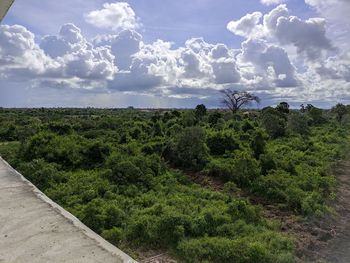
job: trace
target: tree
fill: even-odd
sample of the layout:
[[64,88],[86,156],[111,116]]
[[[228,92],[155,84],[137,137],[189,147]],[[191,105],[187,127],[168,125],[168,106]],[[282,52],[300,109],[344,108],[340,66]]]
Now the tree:
[[201,119],[207,114],[207,110],[205,105],[204,104],[200,104],[196,106],[195,110],[195,114],[196,118],[200,120]]
[[202,167],[206,162],[208,154],[208,150],[205,141],[205,131],[200,127],[189,127],[184,129],[182,133],[179,136],[175,148],[175,153],[178,164],[183,167],[188,168],[198,169]]
[[323,110],[316,107],[311,104],[308,104],[306,107],[307,114],[311,117],[312,124],[317,125],[324,123],[326,120],[323,116]]
[[282,113],[287,114],[289,113],[289,104],[286,102],[281,102],[278,106],[277,104],[276,110],[277,110]]
[[240,108],[244,106],[249,105],[253,102],[259,103],[260,101],[259,97],[245,91],[241,91],[226,89],[221,91],[223,95],[222,104],[224,105],[232,111],[232,113],[236,113]]
[[286,127],[286,121],[283,114],[271,107],[267,107],[262,110],[261,120],[263,125],[263,126],[271,138],[275,138],[279,137],[284,136]]
[[338,122],[341,122],[344,116],[347,112],[347,110],[346,106],[340,103],[339,103],[334,107],[333,107],[332,111],[336,114],[336,118]]
[[207,139],[207,146],[209,147],[211,154],[216,155],[221,155],[225,154],[226,151],[232,152],[234,150],[239,149],[239,144],[235,138],[233,132],[228,131],[224,132],[219,131],[221,132],[215,132],[209,135]]
[[253,137],[252,141],[251,141],[250,145],[253,151],[255,159],[259,159],[260,155],[265,153],[266,143],[266,141],[264,135],[261,131],[258,131]]
[[208,117],[208,123],[212,126],[216,125],[219,119],[220,119],[224,116],[223,115],[221,112],[215,111],[211,113],[210,113]]
[[299,134],[305,136],[309,135],[310,131],[309,125],[308,124],[309,120],[306,115],[305,115],[301,113],[297,112],[288,116],[287,128],[288,132],[294,134],[292,133]]

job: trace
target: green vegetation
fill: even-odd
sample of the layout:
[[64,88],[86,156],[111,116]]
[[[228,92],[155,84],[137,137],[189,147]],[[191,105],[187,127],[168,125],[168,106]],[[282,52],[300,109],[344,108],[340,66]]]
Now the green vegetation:
[[[132,109],[122,110],[74,109],[0,109],[0,154],[51,198],[76,216],[92,229],[116,245],[136,255],[139,248],[166,250],[182,262],[295,262],[294,247],[291,237],[282,234],[277,225],[263,218],[260,206],[253,205],[238,193],[243,192],[262,198],[277,207],[307,218],[321,215],[329,211],[328,202],[334,195],[335,180],[331,173],[331,166],[345,153],[349,136],[350,110],[348,106],[338,105],[330,111],[325,111],[308,104],[299,111],[289,109],[289,105],[284,102],[275,108],[269,107],[261,111],[235,112],[207,110],[204,105],[198,105],[195,110],[174,110],[144,111]],[[192,175],[212,178],[222,183],[224,190],[218,191],[202,187],[190,181]]]

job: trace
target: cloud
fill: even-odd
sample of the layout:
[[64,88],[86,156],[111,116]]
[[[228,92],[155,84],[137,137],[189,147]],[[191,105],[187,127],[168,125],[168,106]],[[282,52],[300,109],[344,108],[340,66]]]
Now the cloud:
[[305,3],[316,9],[318,12],[329,19],[334,20],[340,20],[348,24],[350,23],[348,19],[348,16],[350,12],[350,2],[346,0],[305,0]]
[[139,52],[142,39],[142,36],[134,30],[122,30],[119,34],[115,35],[99,36],[93,40],[93,44],[97,46],[110,46],[112,53],[115,57],[114,63],[118,66],[119,69],[124,70],[129,70],[131,65],[132,59],[132,55]]
[[257,37],[261,31],[262,27],[263,26],[259,25],[260,21],[262,17],[262,13],[260,12],[253,12],[255,13],[248,14],[244,16],[240,19],[236,21],[230,21],[227,25],[227,29],[233,33],[240,36],[246,37],[248,38],[252,36]]
[[312,18],[304,21],[294,16],[288,18],[284,17],[280,17],[277,22],[276,28],[275,35],[281,44],[291,44],[296,47],[298,52],[306,55],[308,59],[314,60],[321,57],[323,51],[332,51],[333,47],[330,40],[326,37],[325,20],[321,18]]
[[85,15],[86,22],[96,27],[114,30],[115,31],[125,30],[129,29],[130,30],[134,30],[140,27],[140,23],[139,23],[135,13],[128,3],[124,2],[116,2],[114,3],[107,3],[103,4],[103,9],[97,10],[92,11]]
[[61,57],[66,54],[86,48],[87,42],[81,33],[81,30],[72,23],[67,23],[62,26],[60,30],[59,35],[55,36],[56,35],[48,35],[43,38],[40,44],[41,49],[43,49],[46,54],[53,58]]
[[57,78],[69,78],[92,79],[111,79],[118,68],[114,64],[115,55],[113,55],[108,47],[95,47],[82,36],[80,29],[73,24],[69,23],[62,26],[58,36],[45,36],[42,40],[40,46],[45,53],[53,59],[60,65],[59,70],[56,74]]
[[277,5],[282,3],[286,1],[284,0],[260,0],[261,4],[269,6],[270,5]]
[[[41,89],[64,90],[78,90],[83,94],[118,94],[122,95],[154,97],[170,100],[207,101],[212,103],[219,94],[218,89],[231,88],[250,91],[259,94],[271,102],[282,97],[292,101],[309,100],[317,101],[322,97],[322,88],[327,99],[336,96],[347,96],[350,80],[350,52],[346,50],[336,50],[328,34],[326,20],[319,18],[302,19],[291,15],[286,5],[281,4],[265,14],[258,12],[245,15],[241,19],[230,22],[227,27],[231,32],[246,38],[238,49],[233,49],[222,43],[208,43],[202,38],[191,38],[181,45],[159,39],[150,43],[145,42],[143,36],[132,27],[127,26],[120,22],[113,34],[97,36],[91,40],[86,39],[79,28],[72,23],[64,24],[56,35],[47,35],[37,42],[34,34],[22,26],[0,26],[0,82],[22,82],[24,86]],[[102,14],[115,9],[108,6],[114,4],[105,4],[104,9],[91,12],[98,12],[104,10]],[[333,92],[332,88],[338,84],[340,88]],[[136,14],[130,13],[137,24]],[[315,3],[314,8],[320,8]],[[308,0],[320,3],[316,0]]]
[[349,18],[350,10],[350,1],[344,0],[305,0],[306,3],[316,10],[320,15],[326,19],[327,23],[327,30],[328,35],[338,47],[342,50],[349,50],[350,48],[349,44],[350,38],[350,22]]
[[290,61],[288,55],[284,49],[280,47],[272,45],[268,45],[266,41],[249,39],[242,43],[242,52],[238,56],[240,64],[251,63],[251,69],[246,70],[244,75],[246,79],[260,82],[264,85],[270,86],[269,90],[273,87],[295,87],[299,85],[296,76],[295,68]]
[[267,14],[264,15],[263,22],[264,28],[270,32],[272,34],[276,31],[277,23],[278,23],[278,19],[282,17],[289,17],[289,11],[286,5],[284,4],[282,4],[273,9]]
[[271,41],[277,40],[282,45],[293,45],[299,54],[303,54],[308,60],[315,60],[322,57],[322,53],[335,50],[331,44],[331,40],[326,37],[326,23],[325,19],[319,18],[311,18],[307,20],[303,20],[295,16],[290,16],[289,11],[286,5],[282,4],[273,9],[272,11],[264,15],[263,23],[260,23],[262,14],[258,12],[248,14],[237,21],[232,21],[228,23],[227,28],[232,32],[237,35],[243,36],[247,38],[264,39]]
[[19,77],[23,76],[40,75],[44,74],[45,71],[52,70],[58,67],[59,65],[49,57],[45,55],[45,54],[35,42],[35,35],[22,26],[16,25],[11,26],[7,25],[0,25],[0,74],[4,77],[11,75],[15,72],[20,72]]
[[337,56],[330,57],[325,60],[324,63],[320,63],[314,66],[313,69],[317,74],[321,76],[322,79],[341,80],[345,81],[346,82],[350,82],[350,52],[344,52],[344,53],[336,55]]
[[0,59],[1,63],[0,70],[0,78],[5,79],[15,79],[18,81],[27,81],[35,86],[42,85],[42,83],[49,84],[53,87],[75,87],[92,89],[103,86],[103,83],[112,78],[117,71],[117,67],[114,64],[114,57],[108,48],[104,47],[94,47],[82,36],[79,28],[72,24],[65,24],[62,27],[58,36],[48,36],[44,37],[40,46],[36,44],[34,35],[24,27],[16,25],[12,26],[0,26]]

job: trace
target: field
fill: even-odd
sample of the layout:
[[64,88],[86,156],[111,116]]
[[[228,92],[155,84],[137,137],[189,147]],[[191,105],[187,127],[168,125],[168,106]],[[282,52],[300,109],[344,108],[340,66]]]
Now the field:
[[143,259],[149,255],[166,252],[170,257],[181,262],[229,262],[248,263],[259,262],[284,263],[297,261],[297,237],[281,229],[281,225],[267,216],[265,211],[268,206],[281,213],[285,212],[307,221],[332,213],[331,203],[335,196],[336,182],[332,169],[335,163],[347,154],[350,131],[350,108],[339,105],[331,110],[322,110],[310,105],[300,110],[289,110],[287,103],[282,103],[275,108],[268,107],[261,110],[233,113],[222,110],[207,110],[204,105],[199,105],[193,110],[82,109],[0,109],[0,155],[52,199],[77,217],[96,232],[137,259]]

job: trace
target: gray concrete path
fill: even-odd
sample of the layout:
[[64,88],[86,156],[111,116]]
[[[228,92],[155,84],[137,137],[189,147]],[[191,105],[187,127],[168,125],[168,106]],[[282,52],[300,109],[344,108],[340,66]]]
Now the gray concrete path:
[[121,262],[130,263],[136,262],[127,255],[114,246],[109,243],[84,225],[76,218],[52,201],[41,192],[21,175],[9,166],[0,158],[0,262],[12,263],[45,262],[96,262],[107,263],[112,262],[117,263]]

